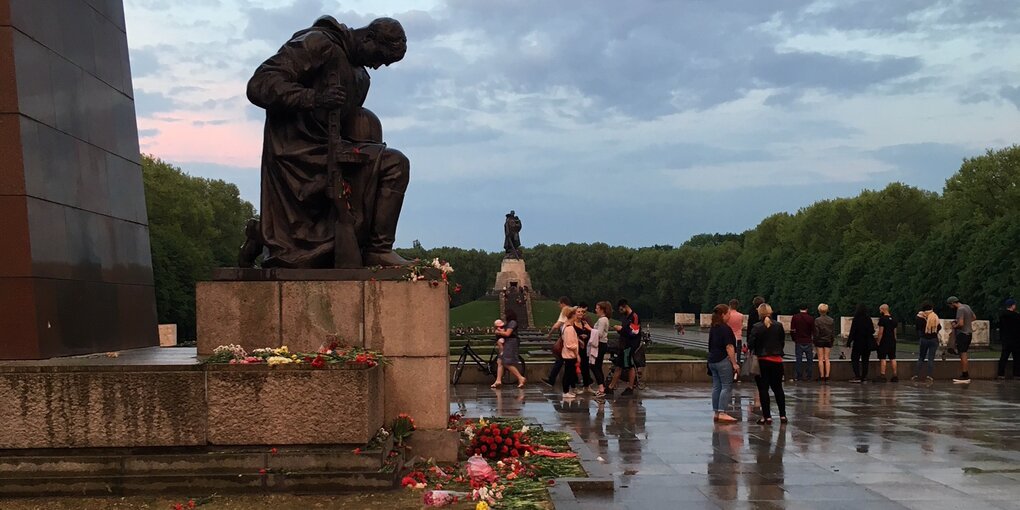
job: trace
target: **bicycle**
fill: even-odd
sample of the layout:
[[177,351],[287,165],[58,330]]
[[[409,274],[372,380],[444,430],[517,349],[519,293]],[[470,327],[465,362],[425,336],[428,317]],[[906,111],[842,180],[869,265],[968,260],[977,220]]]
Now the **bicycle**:
[[[471,346],[471,341],[468,340],[461,353],[451,377],[451,384],[457,385],[462,375],[468,356],[478,366],[479,370],[488,375],[493,376],[497,375],[498,365],[498,349],[494,348],[491,353],[488,362],[482,359],[478,354]],[[526,364],[524,358],[518,354],[518,360],[520,364],[519,369],[522,376],[526,377]],[[509,370],[504,370],[504,380],[508,383],[516,383],[514,376],[510,374]]]

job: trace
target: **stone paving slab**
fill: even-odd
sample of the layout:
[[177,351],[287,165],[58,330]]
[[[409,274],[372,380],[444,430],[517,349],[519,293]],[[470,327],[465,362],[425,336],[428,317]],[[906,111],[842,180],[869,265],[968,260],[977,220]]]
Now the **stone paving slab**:
[[735,425],[713,425],[709,384],[654,385],[632,397],[618,396],[601,404],[586,398],[564,403],[553,389],[543,386],[495,391],[483,386],[451,386],[451,410],[470,416],[524,416],[550,427],[575,431],[615,480],[615,493],[577,495],[579,506],[586,509],[644,509],[648,508],[721,509],[822,509],[1020,509],[1020,381],[977,381],[967,387],[938,383],[931,387],[900,384],[848,385],[789,384],[786,388],[789,425],[757,426],[753,385],[743,383],[735,388],[731,413],[743,420]]

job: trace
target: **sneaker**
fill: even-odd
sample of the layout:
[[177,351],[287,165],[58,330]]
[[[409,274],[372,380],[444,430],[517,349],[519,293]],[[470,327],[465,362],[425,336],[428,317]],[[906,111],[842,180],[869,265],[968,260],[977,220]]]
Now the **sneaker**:
[[930,376],[926,376],[925,381],[928,385],[930,385],[934,384],[934,379]]
[[862,382],[862,380],[861,379],[853,378],[854,379],[850,379],[848,382],[852,384],[861,384]]
[[635,394],[633,388],[627,387],[621,394],[621,396],[626,396]]
[[914,375],[916,376],[912,376],[910,380],[911,382],[915,382],[918,381],[918,376]]
[[648,389],[647,388],[647,386],[645,382],[643,381],[639,381],[637,384],[637,389],[642,390]]
[[1005,376],[1001,376],[1001,375],[996,377],[996,380],[1002,381],[1005,380]]
[[899,381],[898,376],[894,376],[891,378],[891,382],[894,383],[898,383]]
[[959,378],[954,378],[952,382],[955,384],[968,384],[972,381],[971,380],[968,376],[962,376]]
[[572,399],[576,398],[576,394],[571,391],[568,391],[562,395],[562,398],[566,400]]

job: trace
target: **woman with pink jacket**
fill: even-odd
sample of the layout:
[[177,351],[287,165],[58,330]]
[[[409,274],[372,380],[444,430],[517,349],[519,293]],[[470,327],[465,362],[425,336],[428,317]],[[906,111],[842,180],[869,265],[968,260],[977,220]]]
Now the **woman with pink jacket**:
[[573,390],[577,383],[577,375],[580,343],[575,326],[578,325],[577,316],[577,309],[573,307],[569,307],[563,310],[566,320],[561,329],[561,337],[563,340],[563,347],[561,356],[564,362],[564,371],[562,380],[563,396],[564,399],[574,399],[576,395]]

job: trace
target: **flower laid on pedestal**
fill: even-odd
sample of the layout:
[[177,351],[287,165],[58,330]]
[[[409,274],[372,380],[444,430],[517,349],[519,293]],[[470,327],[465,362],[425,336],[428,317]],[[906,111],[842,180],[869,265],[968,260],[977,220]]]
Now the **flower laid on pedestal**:
[[308,364],[313,368],[320,369],[325,368],[329,365],[343,365],[349,368],[369,368],[388,363],[385,357],[377,352],[358,347],[340,346],[337,341],[333,341],[327,345],[323,345],[317,352],[310,353],[296,352],[290,352],[287,346],[276,348],[259,348],[248,353],[239,345],[226,345],[215,348],[212,355],[203,362],[211,364],[265,364],[271,366],[276,366],[290,364]]
[[407,266],[407,272],[406,276],[407,280],[412,282],[427,281],[430,286],[437,287],[442,284],[446,283],[451,294],[459,294],[462,290],[462,286],[454,282],[451,276],[454,270],[450,263],[436,258],[434,258],[431,262],[415,260],[412,265]]

